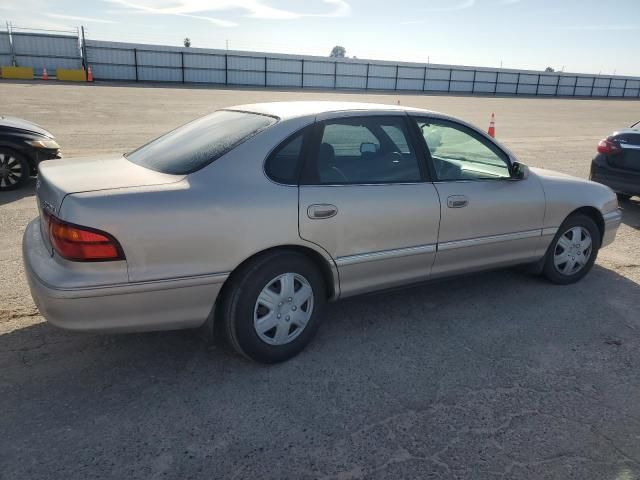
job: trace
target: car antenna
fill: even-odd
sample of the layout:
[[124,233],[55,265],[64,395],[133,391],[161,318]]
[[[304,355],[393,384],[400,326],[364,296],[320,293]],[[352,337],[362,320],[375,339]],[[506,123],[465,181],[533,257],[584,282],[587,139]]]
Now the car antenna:
[[639,121],[635,123],[630,126],[629,128],[633,128],[638,125],[640,124],[640,121]]

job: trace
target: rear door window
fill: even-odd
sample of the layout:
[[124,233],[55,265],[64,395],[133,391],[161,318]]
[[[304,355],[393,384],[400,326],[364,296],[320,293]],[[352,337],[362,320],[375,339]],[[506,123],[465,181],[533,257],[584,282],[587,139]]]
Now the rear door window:
[[396,116],[386,117],[368,116],[370,117],[350,117],[324,121],[319,127],[320,142],[310,155],[310,159],[305,170],[305,177],[303,183],[320,185],[351,184],[409,183],[422,181],[422,177],[418,158],[409,139],[409,133],[403,117]]
[[187,174],[197,171],[231,150],[241,142],[272,125],[278,121],[273,117],[245,112],[220,110],[182,126],[154,140],[126,155],[127,159],[141,166],[164,173],[173,174]]

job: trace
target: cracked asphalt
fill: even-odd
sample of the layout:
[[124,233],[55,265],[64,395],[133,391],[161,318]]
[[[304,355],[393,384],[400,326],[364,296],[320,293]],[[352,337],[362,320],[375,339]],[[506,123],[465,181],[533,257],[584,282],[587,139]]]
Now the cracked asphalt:
[[[21,234],[36,211],[32,183],[25,189],[0,196],[0,479],[287,479],[599,479],[626,480],[640,478],[640,252],[640,200],[623,203],[623,224],[613,245],[601,251],[594,270],[577,285],[559,287],[515,269],[479,274],[403,290],[355,298],[330,305],[319,335],[304,353],[283,365],[263,366],[248,362],[221,346],[207,346],[195,331],[123,335],[94,335],[65,332],[48,325],[39,315],[29,296],[20,257]],[[137,86],[16,83],[0,82],[0,114],[19,116],[38,122],[56,134],[68,157],[126,150],[188,120],[222,106],[255,101],[290,99],[342,99],[404,104],[448,112],[483,126],[496,111],[498,137],[525,162],[585,177],[598,139],[638,119],[638,101],[490,98]]]

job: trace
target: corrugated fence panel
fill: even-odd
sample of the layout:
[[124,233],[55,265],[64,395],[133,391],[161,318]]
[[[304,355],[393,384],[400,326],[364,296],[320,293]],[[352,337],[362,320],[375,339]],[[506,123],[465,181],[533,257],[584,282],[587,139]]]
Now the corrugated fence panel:
[[0,31],[0,66],[12,66],[11,47],[8,32]]
[[447,80],[427,80],[425,87],[425,90],[432,91],[448,91],[449,87],[449,81]]
[[78,38],[73,36],[33,33],[13,32],[11,37],[17,65],[22,66],[33,67],[36,74],[40,75],[45,67],[50,74],[55,74],[56,68],[71,69],[81,68],[81,61]]
[[422,91],[423,87],[423,79],[417,79],[399,78],[397,85],[398,90],[403,90]]
[[298,60],[289,60],[275,59],[267,58],[267,69],[269,72],[284,73],[302,73],[302,61]]
[[170,82],[182,82],[182,74],[181,70],[167,68],[144,66],[138,66],[138,79],[145,81]]
[[[369,77],[382,77],[391,78],[395,79],[396,75],[396,67],[387,65],[379,65],[371,64],[369,67]],[[398,69],[398,76],[399,74],[399,67]],[[366,69],[365,74],[366,76]]]
[[228,84],[244,85],[265,86],[265,75],[263,72],[237,71],[229,70],[228,75]]
[[336,88],[357,89],[362,89],[366,88],[366,77],[362,76],[348,75],[350,76],[342,75],[338,75],[336,79]]
[[[191,69],[185,69],[184,74],[185,78],[185,82],[202,83],[225,84],[225,74],[224,70]],[[186,64],[186,57],[185,62]]]
[[400,66],[398,69],[398,77],[404,79],[416,79],[423,80],[425,73],[425,69],[417,67],[406,67]]
[[461,81],[452,81],[450,84],[450,91],[453,92],[466,92],[468,93],[472,91],[473,87],[473,82]]
[[302,75],[295,73],[289,73],[267,72],[267,84],[271,86],[281,86],[302,87]]
[[[228,66],[229,70],[256,71],[265,71],[265,58],[253,57],[236,56],[228,55]],[[237,77],[241,79],[241,76]]]
[[439,69],[429,68],[427,71],[427,80],[449,80],[451,74],[451,70],[447,69]]
[[133,49],[101,49],[88,46],[86,47],[88,63],[93,64],[107,64],[130,65],[135,65],[135,55]]
[[458,81],[464,81],[473,82],[474,78],[474,74],[475,75],[473,71],[461,70],[452,70],[451,75],[451,80]]
[[305,74],[319,74],[334,75],[335,69],[336,64],[334,62],[316,61],[305,61]]
[[16,54],[43,56],[58,56],[79,58],[79,45],[77,37],[56,35],[28,33],[14,33],[12,34],[14,50]]
[[169,67],[180,68],[182,64],[182,57],[180,53],[168,52],[152,52],[144,50],[146,51],[137,51],[137,57],[138,65],[142,66]]
[[[394,78],[370,77],[368,83],[368,88],[373,89],[380,89],[384,90],[388,89],[392,90],[396,88],[396,83],[395,76],[394,74]],[[395,68],[394,71],[395,74]]]
[[476,82],[484,82],[495,83],[497,80],[497,73],[495,72],[485,72],[481,71],[476,73]]
[[107,80],[128,80],[132,81],[136,80],[136,70],[134,66],[116,65],[92,64],[91,66],[94,77],[95,78]]
[[[327,75],[309,74],[305,73],[304,77],[304,87],[317,88],[334,88],[334,78],[333,74]],[[305,71],[306,73],[306,64],[305,62]]]
[[337,75],[345,75],[362,76],[362,77],[366,76],[367,69],[367,65],[365,64],[337,63]]
[[225,57],[220,55],[185,53],[184,58],[184,66],[187,68],[193,68],[214,69],[225,70]]

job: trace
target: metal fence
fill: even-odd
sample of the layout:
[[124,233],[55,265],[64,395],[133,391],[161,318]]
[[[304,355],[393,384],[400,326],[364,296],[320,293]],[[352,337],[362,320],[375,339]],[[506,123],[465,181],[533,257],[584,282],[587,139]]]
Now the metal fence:
[[640,78],[617,76],[598,76],[581,74],[536,72],[532,71],[399,62],[373,61],[235,51],[173,47],[88,40],[86,44],[87,62],[93,68],[94,79],[190,83],[205,83],[223,85],[405,91],[480,94],[640,98]]
[[46,67],[51,75],[59,68],[80,68],[84,65],[90,66],[95,80],[117,80],[222,85],[425,92],[440,92],[465,94],[640,98],[640,77],[610,76],[445,65],[335,58],[165,46],[91,40],[81,43],[77,34],[37,33],[11,30],[10,35],[0,30],[0,65],[11,65],[13,57],[17,65],[34,67],[37,76]]

